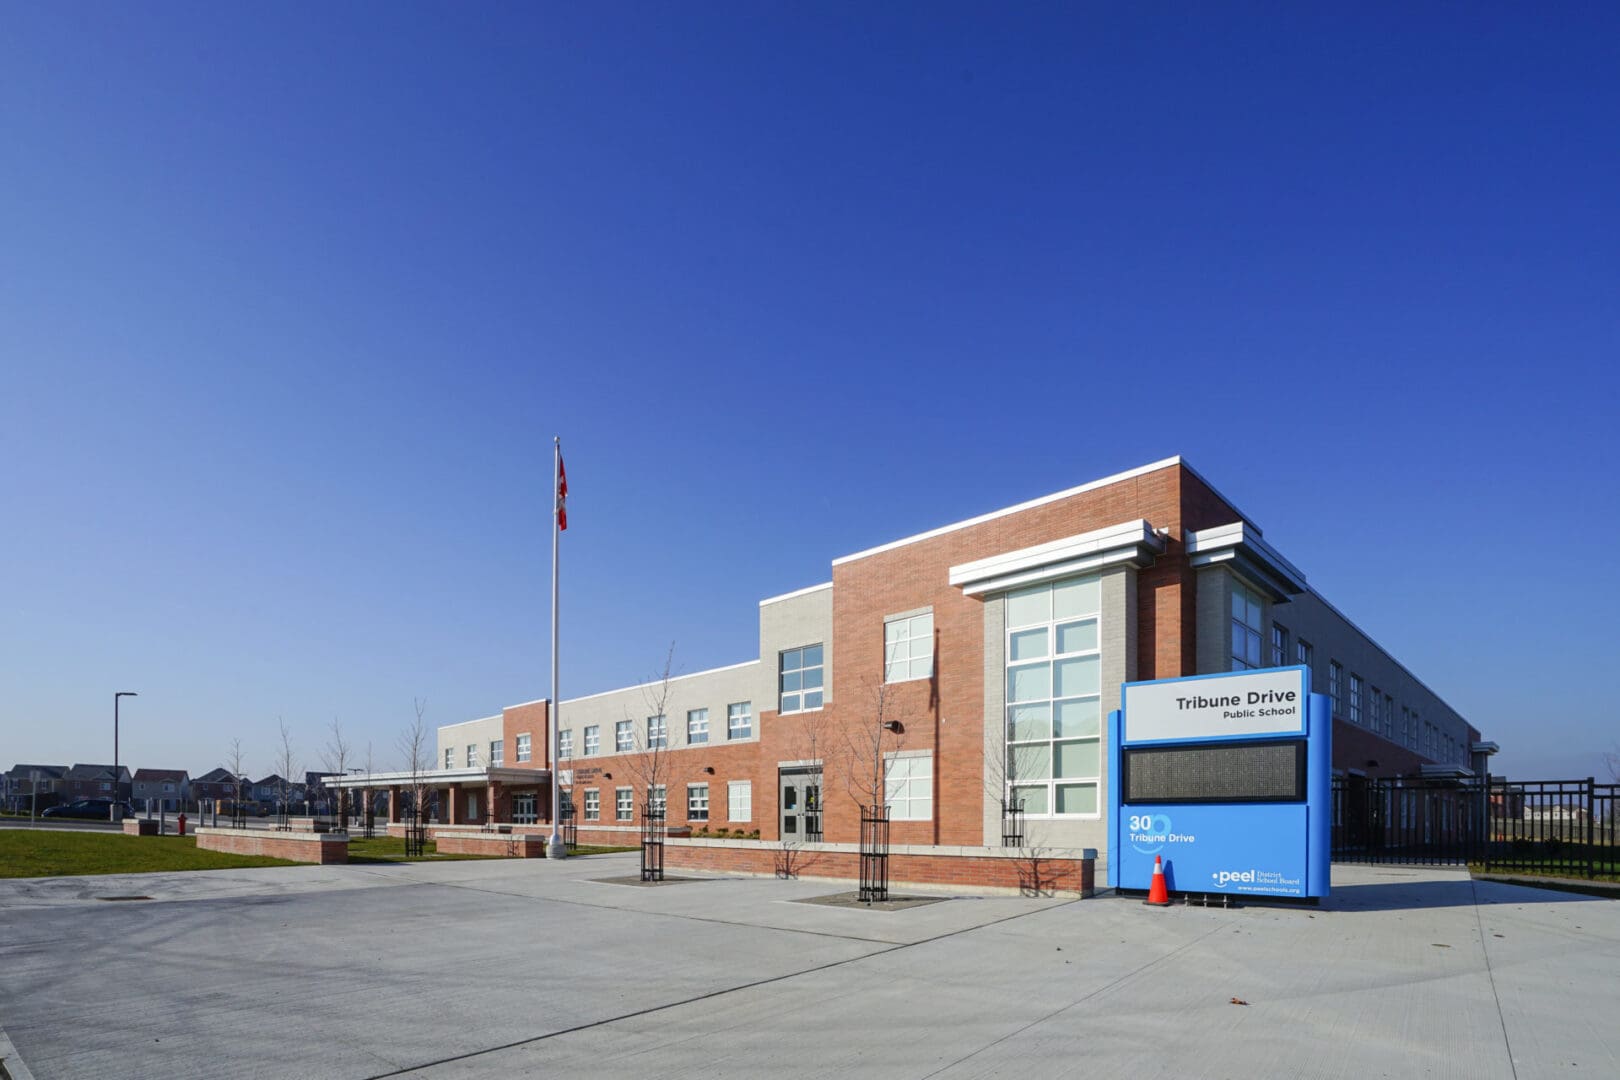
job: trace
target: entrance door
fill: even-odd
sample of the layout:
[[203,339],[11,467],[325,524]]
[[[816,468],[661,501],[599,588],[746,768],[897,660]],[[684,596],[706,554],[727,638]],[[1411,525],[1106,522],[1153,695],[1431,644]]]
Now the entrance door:
[[821,775],[819,769],[802,768],[779,770],[779,804],[781,816],[781,836],[783,840],[818,842],[822,841]]
[[518,824],[537,824],[537,802],[535,792],[515,794],[513,800],[513,823]]

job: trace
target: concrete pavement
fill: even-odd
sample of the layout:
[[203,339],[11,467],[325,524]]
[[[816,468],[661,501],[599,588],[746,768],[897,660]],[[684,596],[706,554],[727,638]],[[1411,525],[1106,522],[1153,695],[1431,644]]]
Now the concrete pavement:
[[1133,1077],[1620,1076],[1620,902],[1472,880],[1462,871],[1336,866],[1333,898],[1321,908],[1151,909],[1126,899],[961,898],[887,913],[792,902],[841,890],[821,882],[720,878],[647,888],[599,883],[635,871],[633,854],[569,860],[291,868],[0,882],[0,1024],[38,1080],[86,1076],[467,1077],[540,1075],[983,1077],[1088,1074]]

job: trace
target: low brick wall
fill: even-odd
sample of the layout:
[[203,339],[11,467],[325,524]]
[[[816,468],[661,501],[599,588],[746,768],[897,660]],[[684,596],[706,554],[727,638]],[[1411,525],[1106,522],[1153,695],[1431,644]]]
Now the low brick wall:
[[[1089,849],[1034,853],[1017,849],[892,846],[888,866],[891,889],[912,888],[955,892],[1093,896],[1095,889],[1095,851]],[[857,844],[803,844],[788,849],[775,842],[689,839],[667,841],[664,854],[666,870],[684,869],[759,876],[784,876],[856,884],[861,863]]]
[[348,835],[339,833],[291,832],[207,827],[196,829],[197,845],[200,849],[247,855],[265,856],[316,864],[343,864],[348,862]]
[[158,819],[133,818],[125,818],[122,823],[122,830],[125,835],[142,836],[159,834],[159,823]]
[[439,854],[472,855],[513,858],[545,858],[548,835],[517,832],[507,834],[457,830],[445,828],[437,831],[434,841]]
[[[577,839],[580,844],[606,846],[639,846],[641,841],[639,824],[602,825],[581,823],[577,827]],[[429,824],[426,828],[427,838],[434,841],[445,832],[461,833],[469,831],[483,831],[482,825],[463,825]],[[545,823],[516,825],[497,823],[496,830],[505,829],[511,832],[536,833],[549,837],[550,825]],[[681,838],[689,836],[692,831],[690,826],[673,826],[666,831],[669,838]],[[398,822],[387,824],[388,836],[404,838],[406,825]]]

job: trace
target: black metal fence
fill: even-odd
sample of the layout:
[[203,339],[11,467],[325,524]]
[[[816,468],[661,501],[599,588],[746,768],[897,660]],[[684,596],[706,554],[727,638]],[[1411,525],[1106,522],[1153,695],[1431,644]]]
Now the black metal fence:
[[420,813],[413,813],[407,822],[405,833],[405,857],[410,858],[419,858],[425,856],[426,836],[426,818]]
[[664,881],[664,844],[666,832],[664,805],[647,801],[642,808],[641,843],[641,878],[643,882]]
[[889,818],[886,804],[862,808],[861,820],[859,900],[866,903],[887,901],[888,896]]
[[561,799],[560,831],[563,844],[567,851],[572,851],[578,847],[578,829],[576,813],[572,798],[566,792]]
[[1599,783],[1593,778],[1563,781],[1510,781],[1486,776],[1482,778],[1333,778],[1332,856],[1335,860],[1380,863],[1471,863],[1484,869],[1594,878],[1620,875],[1620,849],[1616,835],[1616,805],[1620,784]]
[[1002,847],[1022,847],[1024,843],[1024,805],[1022,800],[1014,800],[1002,799],[1001,804],[1001,825]]

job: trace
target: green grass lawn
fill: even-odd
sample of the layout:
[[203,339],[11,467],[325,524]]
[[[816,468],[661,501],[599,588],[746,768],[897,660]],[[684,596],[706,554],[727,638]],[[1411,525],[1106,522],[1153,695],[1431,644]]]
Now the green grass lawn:
[[286,860],[199,850],[194,837],[163,836],[133,837],[118,833],[88,832],[42,829],[0,829],[0,878],[71,876],[297,865]]
[[373,863],[419,861],[446,861],[484,859],[492,856],[449,854],[438,854],[435,841],[430,840],[425,843],[423,857],[408,859],[405,854],[405,842],[403,837],[379,835],[369,840],[356,836],[350,839],[348,859],[350,863]]

